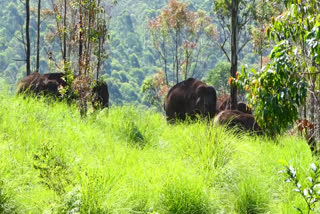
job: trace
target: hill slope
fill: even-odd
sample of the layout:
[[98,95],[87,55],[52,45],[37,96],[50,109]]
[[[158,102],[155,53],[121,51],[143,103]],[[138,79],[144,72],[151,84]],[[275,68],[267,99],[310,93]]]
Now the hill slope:
[[281,137],[278,143],[248,136],[236,136],[220,127],[213,127],[202,122],[189,124],[168,125],[161,114],[134,108],[130,106],[113,108],[92,114],[86,118],[81,118],[75,108],[59,103],[47,104],[49,100],[13,97],[1,91],[0,101],[0,212],[9,213],[141,213],[279,213],[294,213],[293,205],[304,208],[303,199],[292,191],[293,187],[284,182],[285,176],[277,173],[284,168],[278,160],[284,160],[295,166],[300,176],[305,176],[310,163],[314,161],[308,147],[304,141],[291,137]]

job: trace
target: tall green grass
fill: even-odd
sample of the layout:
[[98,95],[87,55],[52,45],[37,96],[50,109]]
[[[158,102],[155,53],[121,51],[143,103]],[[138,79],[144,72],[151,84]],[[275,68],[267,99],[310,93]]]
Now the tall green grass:
[[295,213],[293,206],[304,207],[302,199],[292,191],[292,187],[284,182],[285,177],[277,172],[284,168],[281,162],[285,161],[295,166],[301,176],[308,174],[309,164],[316,161],[312,156],[307,144],[300,138],[292,136],[284,136],[275,141],[247,135],[239,135],[204,121],[189,123],[167,124],[164,116],[158,113],[133,106],[115,107],[92,113],[85,118],[80,117],[76,107],[59,102],[50,102],[46,98],[39,99],[11,96],[4,92],[0,92],[0,213],[174,213]]

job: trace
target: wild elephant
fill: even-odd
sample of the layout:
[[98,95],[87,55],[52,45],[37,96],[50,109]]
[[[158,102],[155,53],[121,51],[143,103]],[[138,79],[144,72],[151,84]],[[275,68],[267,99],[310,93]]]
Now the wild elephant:
[[187,115],[192,119],[195,118],[196,115],[205,116],[212,118],[216,115],[216,103],[217,99],[216,90],[212,87],[201,81],[193,78],[190,78],[177,84],[170,89],[165,99],[164,108],[166,115],[168,121],[173,121],[176,119],[185,120]]
[[36,72],[34,72],[19,81],[17,88],[17,93],[19,94],[24,92],[25,93],[32,93],[36,95],[40,94],[47,95],[53,95],[58,96],[60,95],[59,90],[61,88],[65,87],[67,84],[63,77],[64,77],[64,73],[56,73],[40,74]]
[[219,111],[230,110],[230,109],[237,110],[238,110],[244,113],[252,114],[252,110],[246,103],[242,102],[238,102],[236,107],[231,106],[231,101],[230,96],[228,96],[219,104],[218,109]]
[[[42,94],[45,95],[52,95],[56,97],[61,97],[60,89],[61,89],[67,86],[66,75],[63,73],[49,73],[41,74],[34,72],[19,81],[17,88],[17,94],[24,93],[32,93],[36,95]],[[91,91],[92,101],[92,105],[96,108],[104,107],[108,107],[109,97],[108,88],[106,82],[99,80],[93,87]],[[75,80],[78,76],[74,76]],[[77,97],[72,97],[75,98]]]
[[17,86],[17,92],[18,94],[23,93],[28,91],[32,91],[35,92],[36,90],[37,84],[36,80],[37,81],[40,75],[39,73],[35,72],[34,72],[29,75],[25,77],[21,80],[19,82]]
[[214,121],[215,124],[225,125],[229,128],[235,128],[235,127],[243,131],[248,131],[260,134],[262,133],[260,128],[256,122],[254,117],[252,114],[244,113],[238,110],[224,110],[219,113],[216,117]]
[[102,108],[108,108],[109,100],[109,95],[107,83],[104,81],[99,80],[97,81],[96,81],[95,85],[92,90],[92,104],[95,109]]
[[251,114],[252,114],[252,110],[246,103],[242,102],[238,102],[237,106],[237,110],[238,110],[244,113]]

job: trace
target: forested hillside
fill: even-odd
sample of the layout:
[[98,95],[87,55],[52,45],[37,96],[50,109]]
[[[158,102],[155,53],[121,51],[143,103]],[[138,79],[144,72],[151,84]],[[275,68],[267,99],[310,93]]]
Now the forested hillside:
[[[162,9],[168,2],[164,0],[148,1],[121,0],[110,11],[111,18],[108,24],[109,32],[110,36],[106,46],[108,58],[104,62],[101,69],[101,73],[104,79],[108,82],[111,99],[111,103],[115,104],[136,103],[146,103],[141,90],[144,81],[163,69],[163,63],[160,58],[159,54],[153,46],[151,37],[147,22],[160,14]],[[0,29],[0,73],[2,81],[12,85],[13,88],[22,77],[26,75],[25,66],[26,53],[25,50],[25,34],[24,30],[25,22],[25,4],[17,0],[3,0],[0,15],[0,20],[1,24]],[[40,47],[41,51],[40,58],[40,73],[44,73],[62,71],[60,63],[61,57],[59,50],[59,42],[54,36],[56,24],[52,4],[53,1],[45,1],[42,3],[41,22]],[[220,48],[216,43],[212,43],[208,46],[204,47],[205,57],[196,69],[196,73],[195,77],[202,79],[206,79],[210,70],[214,69],[217,63],[228,63],[227,59]],[[30,20],[31,56],[31,70],[35,71],[36,36],[37,24],[36,20],[37,12],[37,1],[30,1],[31,15]],[[217,20],[216,13],[213,12],[213,1],[191,0],[188,9],[192,11],[204,10],[212,19],[212,24],[217,28],[221,28]],[[259,63],[259,57],[253,53],[252,43],[249,42],[241,53],[239,59],[241,63],[252,64]],[[213,81],[217,82],[217,78],[221,82],[227,83],[229,69],[221,71],[225,73],[220,76],[215,76]]]
[[[202,80],[215,87],[219,95],[230,94],[230,104],[236,107],[238,99],[244,99],[253,108],[258,124],[268,131],[270,135],[276,135],[284,131],[300,118],[311,122],[313,136],[320,136],[320,125],[319,60],[319,2],[312,0],[306,2],[292,1],[239,0],[225,1],[221,0],[209,1],[194,0],[190,1],[136,1],[122,0],[88,1],[54,0],[46,1],[39,7],[40,0],[12,1],[4,0],[2,6],[0,36],[0,75],[2,86],[7,84],[13,92],[18,81],[31,72],[36,71],[43,73],[61,72],[87,78],[90,86],[96,79],[103,78],[108,84],[111,106],[128,104],[145,105],[163,112],[163,101],[170,87],[190,77]],[[80,102],[84,101],[84,97],[79,96]],[[289,116],[283,119],[283,115]]]
[[276,213],[320,213],[320,208],[320,38],[320,0],[314,0],[66,0],[1,0],[0,21],[0,213],[143,213],[147,214]]

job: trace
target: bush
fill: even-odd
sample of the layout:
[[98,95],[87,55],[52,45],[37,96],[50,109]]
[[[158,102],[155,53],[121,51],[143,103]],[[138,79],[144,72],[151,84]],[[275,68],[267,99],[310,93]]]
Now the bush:
[[16,208],[11,199],[11,197],[6,191],[4,187],[4,182],[2,181],[0,181],[0,213],[3,214],[9,214],[16,213]]
[[39,176],[44,184],[50,189],[54,190],[57,194],[61,195],[65,193],[66,187],[71,183],[71,179],[69,177],[70,172],[68,167],[66,163],[64,162],[62,157],[57,154],[55,150],[54,145],[49,142],[45,142],[41,147],[38,152],[34,154],[34,158],[33,167],[39,172]]
[[195,214],[214,213],[212,206],[210,203],[209,198],[205,191],[203,190],[203,186],[197,181],[187,179],[183,178],[177,178],[173,181],[167,182],[163,188],[163,191],[160,198],[160,202],[165,213],[170,213],[174,214],[179,213],[191,214]]
[[249,177],[244,180],[237,185],[236,200],[234,205],[235,209],[236,212],[240,214],[251,214],[266,213],[268,210],[268,203],[269,201],[266,195],[266,191],[263,190],[259,184],[257,180],[252,177],[251,178]]
[[214,69],[209,71],[208,74],[206,81],[208,84],[213,85],[216,89],[216,90],[224,92],[229,90],[228,79],[230,75],[230,63],[228,62],[221,62],[221,61],[217,63]]

